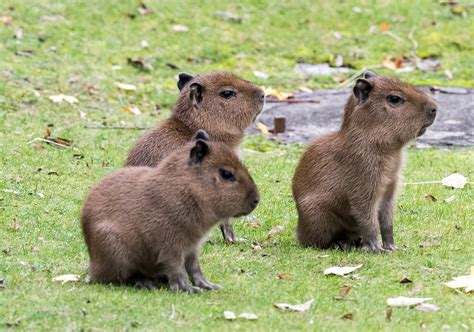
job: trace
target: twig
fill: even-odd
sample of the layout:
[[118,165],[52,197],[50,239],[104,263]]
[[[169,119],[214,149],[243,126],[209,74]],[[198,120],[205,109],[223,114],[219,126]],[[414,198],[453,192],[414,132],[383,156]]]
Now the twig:
[[290,104],[295,103],[319,103],[320,101],[316,99],[301,99],[293,98],[291,99],[281,99],[283,100],[278,99],[266,100],[266,103],[286,103]]
[[347,87],[348,85],[354,81],[354,79],[358,77],[362,74],[368,70],[373,69],[379,69],[384,67],[381,65],[374,65],[370,66],[364,67],[356,72],[350,77],[344,81],[340,83],[337,87],[338,89],[341,88]]
[[28,144],[30,144],[38,141],[47,143],[60,148],[69,149],[74,151],[78,151],[80,150],[74,147],[65,145],[49,140],[42,138],[34,138],[34,139],[28,142]]
[[385,32],[382,33],[386,35],[387,35],[402,43],[404,42],[403,38],[400,37],[393,33],[394,32],[389,31],[385,31]]
[[146,130],[151,128],[149,127],[143,127],[133,126],[129,127],[125,126],[109,126],[91,125],[84,125],[84,128],[89,129],[114,129],[112,130],[121,129],[140,130]]

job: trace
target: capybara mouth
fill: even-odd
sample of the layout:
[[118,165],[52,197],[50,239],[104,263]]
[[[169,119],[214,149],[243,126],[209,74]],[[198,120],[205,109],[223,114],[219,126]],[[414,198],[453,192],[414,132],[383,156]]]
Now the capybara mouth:
[[433,118],[433,121],[429,122],[431,123],[426,124],[423,126],[422,127],[418,133],[417,136],[418,137],[422,136],[426,131],[427,128],[433,124],[434,120]]

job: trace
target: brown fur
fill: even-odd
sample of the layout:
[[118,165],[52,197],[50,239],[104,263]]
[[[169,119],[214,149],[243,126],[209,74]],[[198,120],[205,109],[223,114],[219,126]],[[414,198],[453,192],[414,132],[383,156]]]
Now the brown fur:
[[[338,245],[344,247],[353,245],[361,240],[364,249],[376,252],[391,251],[396,249],[394,243],[392,218],[397,185],[402,162],[402,149],[407,142],[424,133],[425,129],[434,122],[436,114],[436,105],[432,99],[412,86],[396,79],[367,73],[364,79],[359,79],[345,107],[343,122],[340,130],[317,139],[308,147],[298,165],[293,180],[293,192],[298,212],[297,238],[301,245],[322,248]],[[402,104],[392,104],[388,98],[389,94],[399,96],[405,100]],[[378,237],[379,227],[382,236],[383,248],[380,244]]]
[[[156,168],[142,167],[129,167],[116,172],[106,177],[95,186],[88,195],[81,214],[81,222],[90,257],[89,275],[92,281],[103,282],[133,283],[145,287],[154,287],[153,280],[159,277],[166,277],[170,290],[199,291],[197,287],[207,289],[215,289],[221,287],[210,283],[204,277],[199,266],[198,255],[201,243],[213,225],[225,218],[249,214],[258,205],[259,195],[257,189],[247,170],[241,163],[235,153],[222,143],[205,141],[198,135],[197,140],[174,152]],[[235,174],[235,180],[225,180],[221,173],[223,168]],[[185,272],[190,276],[194,287],[188,284]]]
[[[237,149],[244,134],[245,129],[252,123],[263,108],[264,96],[263,90],[253,84],[230,73],[220,72],[213,72],[194,77],[187,74],[180,74],[178,85],[181,91],[170,118],[162,122],[142,136],[129,153],[125,166],[155,166],[173,151],[186,144],[197,130],[202,129],[206,131],[212,140],[225,143],[232,149]],[[235,238],[230,220],[225,220],[221,226],[222,232],[225,239],[230,242],[234,242]],[[230,89],[236,92],[236,96],[230,99],[223,98],[219,93]],[[191,89],[197,85],[203,88],[201,92]]]

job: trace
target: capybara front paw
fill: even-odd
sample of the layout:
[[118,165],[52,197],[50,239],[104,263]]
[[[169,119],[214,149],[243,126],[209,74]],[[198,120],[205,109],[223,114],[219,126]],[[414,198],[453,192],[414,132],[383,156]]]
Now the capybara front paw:
[[363,244],[362,249],[363,251],[375,253],[386,253],[390,251],[381,247],[380,243],[376,242],[369,242]]
[[384,244],[383,247],[385,249],[388,251],[392,252],[398,250],[399,248],[392,243],[387,243],[389,244]]

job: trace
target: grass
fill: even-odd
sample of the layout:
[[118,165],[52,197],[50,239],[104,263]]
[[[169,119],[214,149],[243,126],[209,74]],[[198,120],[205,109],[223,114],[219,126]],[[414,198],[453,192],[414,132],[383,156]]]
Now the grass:
[[[50,281],[55,276],[72,273],[86,277],[87,254],[80,230],[78,216],[84,197],[91,186],[104,175],[122,166],[127,151],[142,132],[138,130],[106,130],[88,129],[83,126],[100,124],[148,127],[167,116],[177,93],[174,76],[182,69],[194,73],[217,69],[230,69],[258,83],[289,90],[298,86],[321,87],[335,85],[331,78],[305,80],[294,73],[293,68],[298,61],[322,62],[339,53],[356,68],[382,62],[385,55],[409,54],[411,43],[400,43],[378,32],[368,36],[368,26],[388,22],[394,32],[404,38],[414,25],[420,52],[432,53],[440,57],[443,69],[426,75],[418,72],[400,74],[402,78],[421,84],[472,86],[473,67],[471,18],[457,17],[434,1],[311,3],[245,1],[238,5],[207,2],[146,2],[155,13],[130,19],[125,13],[136,12],[136,1],[65,2],[5,0],[0,5],[0,14],[13,16],[13,25],[0,25],[0,124],[2,129],[0,169],[0,279],[5,277],[5,289],[0,290],[0,329],[41,330],[59,329],[238,330],[415,330],[425,323],[430,330],[439,330],[447,323],[453,330],[474,329],[472,295],[453,291],[441,284],[455,276],[466,274],[474,261],[472,240],[474,211],[472,185],[460,190],[453,190],[437,185],[406,186],[399,197],[395,220],[396,242],[404,249],[391,255],[377,256],[359,252],[321,251],[298,248],[294,239],[296,213],[290,190],[290,180],[302,149],[298,146],[280,146],[258,137],[246,139],[242,156],[260,188],[263,201],[252,216],[235,222],[236,233],[254,242],[262,240],[273,226],[284,225],[285,230],[259,252],[254,253],[249,244],[226,246],[217,230],[211,234],[211,243],[205,245],[201,256],[204,273],[212,281],[224,285],[224,290],[197,295],[173,294],[163,290],[148,292],[129,288],[78,283],[60,284]],[[405,178],[406,182],[438,179],[457,171],[472,179],[474,172],[474,151],[470,149],[446,150],[409,150]],[[385,320],[386,298],[405,294],[418,284],[422,285],[419,297],[431,297],[441,308],[437,313],[425,313],[410,309],[394,309],[391,323]],[[46,125],[54,136],[72,139],[78,151],[62,150],[28,141],[43,136]],[[363,264],[357,280],[323,276],[322,271],[328,266]],[[276,302],[300,303],[315,298],[312,309],[304,314],[282,312],[271,305]],[[126,64],[126,57],[155,57],[154,70],[148,73],[139,71]],[[258,321],[224,321],[223,310],[256,313]],[[59,93],[74,95],[79,99],[78,105],[54,104],[46,97]],[[216,10],[232,11],[244,18],[243,25],[224,21],[212,14]],[[119,91],[114,84],[118,81],[137,85],[139,91],[127,94]],[[347,284],[354,286],[346,301],[334,300],[341,286]],[[122,110],[127,105],[139,106],[144,115],[135,116]],[[173,24],[185,24],[191,31],[177,34],[171,30]],[[253,77],[252,70],[264,71],[270,75],[267,81]],[[453,71],[454,79],[450,82],[443,74],[444,68]],[[278,273],[289,273],[294,280],[279,280]],[[14,55],[16,51],[34,51],[30,57]],[[423,199],[426,192],[438,198],[436,203]],[[42,16],[59,17],[59,22],[45,22]],[[20,41],[12,37],[20,27],[24,30]],[[398,282],[406,275],[414,284],[403,285]],[[350,56],[357,47],[363,50],[362,57]],[[441,201],[452,194],[456,198],[450,205]],[[148,50],[140,48],[142,38],[151,44]],[[344,37],[339,41],[330,37],[338,30]],[[252,220],[263,226],[257,229],[246,226]],[[354,321],[339,318],[349,312],[353,313]],[[94,87],[93,95],[87,94],[86,83]],[[352,12],[354,5],[364,9],[362,14]],[[165,63],[177,64],[180,70],[172,69]],[[112,71],[112,65],[122,65],[122,70]],[[419,248],[426,241],[432,246]],[[435,26],[425,24],[433,20],[437,22]],[[235,57],[242,52],[248,57]],[[163,108],[158,113],[155,104]]]

